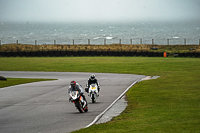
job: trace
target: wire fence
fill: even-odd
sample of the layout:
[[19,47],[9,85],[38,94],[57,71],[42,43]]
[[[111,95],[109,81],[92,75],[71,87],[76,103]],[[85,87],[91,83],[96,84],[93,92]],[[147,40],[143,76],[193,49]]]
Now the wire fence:
[[92,45],[90,44],[97,45],[114,44],[132,44],[130,45],[137,44],[144,44],[161,45],[191,45],[189,44],[196,45],[200,45],[200,39],[192,39],[180,38],[162,39],[139,39],[141,38],[133,39],[115,39],[109,38],[111,39],[66,39],[58,40],[60,39],[50,40],[34,40],[30,41],[24,40],[12,40],[6,41],[0,40],[0,45],[7,44],[30,44],[34,45],[51,44],[55,44],[53,45],[60,44],[65,44],[70,45],[83,44]]

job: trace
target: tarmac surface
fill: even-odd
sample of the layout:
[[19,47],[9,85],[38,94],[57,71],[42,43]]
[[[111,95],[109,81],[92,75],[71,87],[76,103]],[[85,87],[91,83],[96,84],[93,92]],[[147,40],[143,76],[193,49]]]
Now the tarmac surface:
[[91,73],[65,72],[40,72],[4,71],[0,71],[0,75],[9,78],[38,78],[55,79],[59,80],[37,82],[18,85],[9,87],[1,88],[0,91],[0,133],[9,133],[13,132],[18,133],[64,133],[74,131],[79,129],[84,128],[88,125],[114,101],[134,82],[145,77],[147,77],[143,75],[123,74],[99,73],[94,73],[96,77],[100,83],[101,87],[100,95],[96,103],[92,103],[86,92],[85,95],[88,102],[88,113],[79,113],[74,104],[69,102],[67,93],[69,84],[71,80],[75,80],[85,88],[88,79]]

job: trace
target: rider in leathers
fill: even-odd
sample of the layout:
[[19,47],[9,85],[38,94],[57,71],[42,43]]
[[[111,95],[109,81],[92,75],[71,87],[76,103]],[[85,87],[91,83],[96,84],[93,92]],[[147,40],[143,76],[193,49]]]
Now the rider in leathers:
[[[75,82],[77,81],[71,81],[70,84],[68,91],[68,94],[70,94],[70,91],[78,91],[83,98],[86,102],[87,103],[86,99],[83,93],[83,88],[81,87],[82,86],[77,83]],[[71,97],[69,95],[69,101],[71,101]]]
[[94,74],[91,74],[90,78],[88,79],[88,83],[86,88],[85,89],[86,92],[88,93],[90,85],[92,84],[96,84],[98,87],[98,93],[100,90],[100,86],[97,80],[98,79],[96,79]]

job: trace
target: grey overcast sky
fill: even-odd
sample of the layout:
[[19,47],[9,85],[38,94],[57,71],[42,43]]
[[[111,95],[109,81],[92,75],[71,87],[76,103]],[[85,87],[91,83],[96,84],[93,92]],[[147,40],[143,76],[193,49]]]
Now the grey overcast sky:
[[153,20],[157,21],[176,20],[181,20],[200,19],[200,0],[0,0],[0,22],[13,21],[51,21],[49,22],[56,21],[70,22],[77,21],[83,21],[87,22],[96,21],[136,21]]

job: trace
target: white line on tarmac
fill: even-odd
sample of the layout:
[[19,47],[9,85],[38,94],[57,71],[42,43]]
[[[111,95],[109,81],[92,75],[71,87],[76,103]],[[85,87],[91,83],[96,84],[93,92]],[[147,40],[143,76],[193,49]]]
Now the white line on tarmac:
[[110,108],[120,99],[121,99],[128,90],[140,80],[137,80],[127,88],[115,101],[108,107],[100,114],[97,116],[96,117],[93,121],[94,122],[91,122],[88,126],[87,124],[86,128],[89,127],[98,121]]

